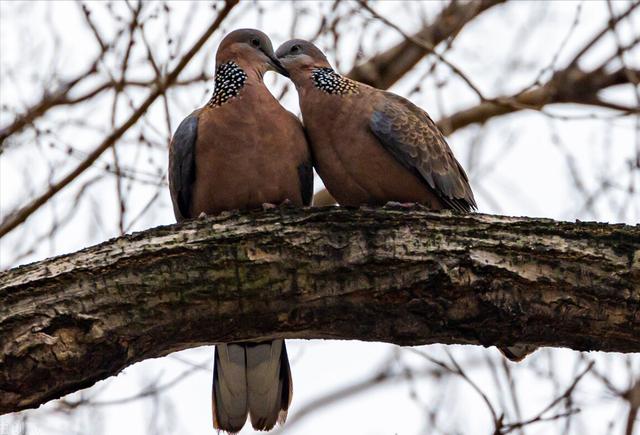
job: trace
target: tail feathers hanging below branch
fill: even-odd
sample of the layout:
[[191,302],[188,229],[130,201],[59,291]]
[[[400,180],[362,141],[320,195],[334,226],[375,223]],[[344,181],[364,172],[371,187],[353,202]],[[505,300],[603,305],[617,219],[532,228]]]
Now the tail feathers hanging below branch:
[[271,342],[217,345],[214,360],[213,396],[213,428],[231,433],[240,432],[249,413],[252,425],[257,430],[270,430],[278,423],[283,424],[286,419],[289,405],[292,397],[292,379],[284,340],[275,340]]
[[288,409],[292,393],[291,377],[285,344],[283,340],[276,340],[270,343],[248,344],[246,348],[247,362],[248,404],[252,426],[257,430],[271,430],[277,422],[283,423],[286,419]]
[[213,391],[212,403],[213,407],[213,424],[214,428],[231,433],[239,432],[245,424],[248,412],[246,371],[245,367],[246,363],[245,349],[243,345],[230,344],[216,346],[214,358]]

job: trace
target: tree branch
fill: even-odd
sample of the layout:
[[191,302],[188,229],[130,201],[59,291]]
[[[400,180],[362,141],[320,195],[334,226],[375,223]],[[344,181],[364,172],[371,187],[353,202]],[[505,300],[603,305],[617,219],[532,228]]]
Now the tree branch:
[[211,36],[218,28],[231,10],[237,4],[239,0],[225,0],[225,7],[221,10],[216,19],[177,64],[150,93],[140,106],[116,129],[110,134],[72,171],[59,181],[49,187],[47,191],[43,193],[7,217],[0,225],[0,238],[22,223],[50,199],[74,180],[95,162],[101,155],[118,141],[138,120],[157,99],[165,93],[166,89],[174,83],[181,72],[204,45]]
[[[432,51],[405,38],[402,42],[373,57],[367,61],[353,68],[347,75],[350,78],[381,89],[387,89],[400,79],[409,71],[424,57]],[[425,42],[434,47],[445,40],[456,36],[464,26],[485,11],[507,0],[481,0],[467,2],[451,1],[433,21],[414,34],[412,38]]]
[[[624,13],[611,19],[599,33],[581,49],[568,66],[554,74],[550,80],[537,86],[528,88],[515,94],[487,99],[464,74],[454,67],[456,72],[478,95],[482,100],[476,105],[459,111],[443,118],[436,123],[446,136],[471,124],[483,123],[493,118],[523,110],[541,110],[549,104],[562,103],[572,103],[603,107],[629,114],[640,114],[640,109],[602,100],[599,96],[600,92],[612,86],[635,83],[630,79],[638,76],[640,72],[623,68],[612,72],[607,72],[605,67],[614,57],[607,59],[602,66],[589,72],[582,71],[578,65],[578,61],[603,35],[631,13],[640,3],[633,3]],[[455,37],[466,23],[491,7],[502,2],[496,1],[483,1],[463,4],[452,1],[433,22],[412,36],[406,35],[401,29],[386,21],[390,25],[405,36],[403,42],[376,56],[367,62],[353,69],[347,76],[385,90],[402,77],[426,55],[432,52],[435,46],[447,38]],[[314,196],[314,205],[323,206],[335,204],[335,198],[324,188]],[[636,39],[626,46],[619,47],[615,55],[631,49],[638,44]],[[385,20],[368,7],[364,7],[380,19]]]
[[[589,72],[584,72],[576,67],[558,72],[553,78],[543,85],[531,90],[511,96],[498,97],[492,101],[486,101],[467,109],[462,110],[442,119],[437,123],[443,133],[448,134],[474,123],[483,123],[492,118],[526,109],[540,110],[547,105],[558,103],[571,103],[602,106],[607,104],[598,98],[599,92],[610,87],[630,83],[624,69],[619,69],[612,72],[606,72],[602,67]],[[629,107],[630,113],[640,113],[640,109]],[[509,104],[503,104],[499,101],[511,102]],[[627,109],[619,107],[617,109]]]
[[456,343],[505,346],[517,343],[588,350],[640,352],[640,226],[556,222],[551,220],[480,215],[435,214],[420,210],[329,208],[321,209],[287,209],[223,215],[150,230],[112,240],[84,250],[0,273],[0,414],[30,408],[93,384],[137,361],[204,344],[275,338],[324,338],[384,341],[401,345]]
[[480,90],[467,75],[462,72],[458,67],[450,62],[442,55],[435,50],[435,46],[428,41],[425,41],[407,34],[398,26],[379,14],[367,4],[366,0],[358,0],[362,7],[364,9],[371,13],[374,18],[378,19],[401,34],[405,39],[409,41],[414,45],[431,54],[437,58],[439,62],[445,65],[455,73],[460,79],[464,81],[467,85],[478,97],[482,101],[486,101],[487,99]]

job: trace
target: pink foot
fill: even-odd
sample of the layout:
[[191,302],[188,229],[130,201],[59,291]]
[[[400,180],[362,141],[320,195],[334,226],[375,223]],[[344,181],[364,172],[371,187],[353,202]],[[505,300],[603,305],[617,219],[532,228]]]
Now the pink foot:
[[416,203],[408,202],[404,202],[388,201],[384,206],[384,208],[399,208],[408,209],[415,208],[420,206],[420,204]]

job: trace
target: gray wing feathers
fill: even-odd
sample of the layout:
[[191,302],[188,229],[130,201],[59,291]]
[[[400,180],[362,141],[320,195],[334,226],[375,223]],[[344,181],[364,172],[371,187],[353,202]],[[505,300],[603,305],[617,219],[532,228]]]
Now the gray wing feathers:
[[192,188],[195,181],[195,159],[198,119],[197,114],[192,113],[180,123],[170,143],[169,156],[169,183],[174,213],[177,221],[181,221],[190,217],[191,200]]
[[246,420],[248,411],[247,397],[246,360],[245,349],[244,345],[230,344],[228,345],[217,345],[214,360],[213,397],[213,409],[214,427],[229,432],[237,432],[241,430]]

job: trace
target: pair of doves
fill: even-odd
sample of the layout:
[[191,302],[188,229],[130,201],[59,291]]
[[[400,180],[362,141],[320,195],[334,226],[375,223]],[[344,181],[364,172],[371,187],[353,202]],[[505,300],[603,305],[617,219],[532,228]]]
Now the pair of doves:
[[[227,210],[260,208],[264,204],[290,203],[297,206],[310,205],[313,194],[313,166],[340,206],[383,205],[388,202],[419,203],[432,210],[452,209],[466,213],[477,207],[467,176],[447,144],[444,137],[427,113],[404,98],[346,78],[334,71],[323,53],[309,41],[290,40],[274,51],[269,37],[258,30],[242,29],[231,32],[222,41],[216,55],[215,89],[210,102],[192,113],[180,124],[171,141],[169,155],[169,181],[174,211],[177,221]],[[284,340],[216,345],[213,384],[213,423],[215,428],[232,433],[240,431],[249,415],[254,429],[269,430],[285,420],[292,396],[292,379]],[[296,86],[304,124],[279,104],[263,83],[263,74],[271,69],[290,78]]]

